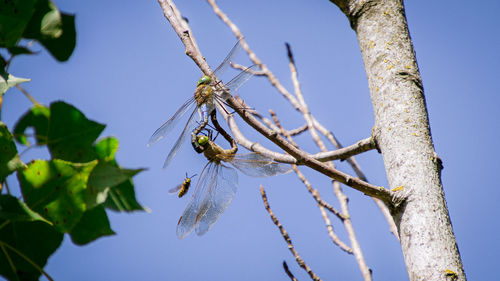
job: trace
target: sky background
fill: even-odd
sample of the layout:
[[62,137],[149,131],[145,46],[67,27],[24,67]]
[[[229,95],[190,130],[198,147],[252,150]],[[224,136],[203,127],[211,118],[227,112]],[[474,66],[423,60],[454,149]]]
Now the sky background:
[[[184,53],[184,48],[155,1],[129,1],[54,1],[60,10],[76,14],[77,46],[68,63],[57,63],[40,45],[33,48],[42,52],[35,56],[21,56],[13,61],[10,71],[13,75],[33,79],[23,85],[37,100],[47,105],[54,101],[63,100],[76,106],[90,119],[107,124],[102,136],[116,136],[121,143],[116,159],[126,168],[149,168],[134,178],[138,201],[151,209],[151,213],[120,214],[109,212],[111,224],[117,235],[100,239],[84,247],[75,246],[67,236],[61,247],[49,260],[45,269],[57,280],[289,280],[280,265],[285,259],[298,280],[307,280],[308,276],[295,262],[278,230],[273,224],[263,206],[258,187],[261,183],[266,188],[271,207],[289,233],[296,248],[308,265],[324,280],[362,280],[354,257],[343,252],[330,241],[320,213],[308,192],[293,173],[268,179],[255,179],[239,174],[239,189],[231,205],[207,234],[200,237],[193,234],[182,240],[177,239],[175,232],[177,222],[191,194],[181,199],[167,194],[167,190],[181,182],[186,174],[200,173],[206,161],[186,145],[168,169],[162,170],[163,162],[179,129],[170,138],[147,149],[146,144],[151,134],[191,96],[202,73]],[[423,81],[435,150],[444,162],[442,177],[448,207],[468,280],[491,280],[498,277],[499,225],[497,202],[500,198],[500,189],[494,176],[500,167],[498,150],[500,90],[498,66],[500,62],[499,1],[483,1],[479,8],[465,1],[406,1],[406,14]],[[330,1],[234,1],[222,0],[217,3],[240,28],[254,51],[291,92],[292,87],[284,43],[289,41],[293,50],[305,99],[315,117],[346,146],[369,136],[374,122],[365,73],[356,37],[344,15]],[[357,236],[375,280],[408,280],[400,247],[372,200],[344,186]],[[204,1],[176,1],[181,13],[187,18],[202,52],[211,66],[216,67],[237,40]],[[279,114],[285,127],[291,129],[302,125],[304,121],[264,78],[253,78],[238,91],[247,103],[263,113],[272,108]],[[32,104],[17,90],[10,90],[3,100],[2,119],[11,129],[15,122]],[[372,151],[356,157],[371,184],[388,186],[381,155]],[[328,202],[338,207],[329,179],[305,168],[300,168]],[[302,147],[312,153],[318,151],[305,133],[297,139]],[[275,148],[238,120],[240,125],[249,138]],[[33,150],[23,155],[23,160],[48,157],[44,150]],[[343,225],[331,216],[335,231],[347,241]],[[352,174],[352,169],[340,162],[338,168]],[[248,65],[248,59],[241,53],[238,62]],[[9,186],[16,186],[16,178],[8,177]]]

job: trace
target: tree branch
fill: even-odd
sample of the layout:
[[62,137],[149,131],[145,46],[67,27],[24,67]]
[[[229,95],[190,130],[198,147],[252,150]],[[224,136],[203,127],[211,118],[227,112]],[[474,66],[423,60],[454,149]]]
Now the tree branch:
[[287,232],[274,214],[270,207],[265,191],[261,185],[260,187],[260,191],[263,202],[266,210],[269,214],[273,222],[279,229],[288,246],[289,250],[291,251],[297,262],[299,266],[305,270],[313,280],[317,281],[321,280],[310,268],[304,261],[299,254],[295,249],[289,236]]
[[[235,110],[242,119],[259,132],[295,158],[297,164],[303,164],[338,181],[362,192],[367,195],[381,199],[387,204],[391,204],[393,193],[383,187],[375,186],[353,177],[328,166],[321,162],[311,157],[305,152],[297,149],[287,142],[280,136],[276,132],[271,130],[261,123],[249,113],[244,108],[241,104],[232,97],[227,100],[228,105]],[[213,75],[194,42],[191,33],[188,28],[184,28],[179,22],[183,22],[186,27],[187,23],[183,20],[174,4],[169,0],[159,0],[165,16],[171,23],[174,29],[186,47],[186,52],[195,62],[206,75]],[[249,53],[249,48],[236,26],[229,21],[231,28],[236,30],[243,48]],[[231,121],[232,115],[230,115],[227,120],[232,131],[235,123]],[[268,69],[259,61],[258,64],[264,72]],[[252,60],[257,59],[253,52],[249,55]],[[277,154],[274,160],[279,161],[283,160]],[[209,2],[216,10],[215,2],[209,0]],[[260,147],[256,143],[252,143],[251,148]],[[235,138],[242,135],[233,131]],[[291,101],[296,100],[291,96],[287,98]],[[223,15],[221,11],[218,10],[219,14]],[[296,103],[296,109],[300,105]],[[242,139],[238,139],[239,144]],[[223,16],[227,20],[227,16]]]
[[297,281],[297,280],[294,276],[289,269],[287,264],[286,261],[283,261],[283,267],[285,272],[289,277],[292,281]]

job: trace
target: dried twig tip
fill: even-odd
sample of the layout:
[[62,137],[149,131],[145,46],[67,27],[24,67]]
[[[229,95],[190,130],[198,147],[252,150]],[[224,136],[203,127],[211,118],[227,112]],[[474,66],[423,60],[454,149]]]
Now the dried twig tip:
[[294,64],[294,60],[293,55],[292,53],[290,44],[287,42],[285,42],[285,45],[287,50],[287,54],[289,61],[293,64]]
[[291,272],[286,262],[287,261],[283,261],[283,267],[285,271],[285,272],[289,277],[291,280],[296,281],[297,281],[297,280]]

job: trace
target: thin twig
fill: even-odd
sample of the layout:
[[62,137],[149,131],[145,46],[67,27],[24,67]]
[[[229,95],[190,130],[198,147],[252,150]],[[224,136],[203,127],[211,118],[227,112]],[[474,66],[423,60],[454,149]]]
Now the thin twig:
[[[372,198],[377,206],[381,211],[385,218],[389,226],[390,231],[399,241],[399,236],[396,224],[395,223],[386,204],[382,201],[376,198]],[[318,122],[314,119],[314,125],[338,150],[342,150],[344,148],[341,144],[336,138],[333,133],[329,131],[325,128]],[[358,177],[359,178],[367,182],[368,181],[354,157],[349,157],[351,158],[347,158],[347,162],[352,168]],[[370,139],[375,140],[371,137]]]
[[31,95],[20,85],[16,85],[16,88],[20,91],[35,105],[39,105],[40,103]]
[[[331,167],[311,157],[305,152],[296,148],[275,132],[271,130],[257,120],[249,113],[244,110],[239,109],[240,105],[234,98],[230,98],[227,102],[238,114],[244,121],[274,143],[298,160],[296,164],[303,164],[317,171],[326,175],[331,178],[339,181],[367,195],[378,198],[390,204],[393,196],[393,192],[383,187],[376,186],[365,182],[359,179],[346,174]],[[237,134],[233,131],[235,138]],[[231,129],[231,122],[228,122]]]
[[[279,81],[274,75],[267,67],[257,56],[250,48],[245,40],[241,40],[240,42],[243,48],[248,54],[253,63],[259,66],[261,72],[265,74],[270,82],[286,99],[290,101],[295,109],[298,109],[299,105],[297,101],[286,89]],[[239,39],[244,37],[239,29],[227,16],[217,5],[214,0],[207,0],[213,9],[215,14],[230,28],[235,36]]]
[[[0,245],[6,254],[7,257],[8,255],[3,246],[5,246],[25,260],[29,263],[34,267],[48,279],[48,280],[53,281],[53,278],[38,265],[28,257],[18,250],[6,243],[2,241],[0,241]],[[11,266],[13,265],[12,263]]]
[[[338,245],[341,249],[351,254],[353,253],[352,249],[342,241],[340,239],[335,233],[333,229],[333,226],[326,212],[325,213],[325,208],[334,214],[342,221],[347,218],[342,214],[335,209],[321,198],[317,189],[314,189],[310,183],[300,171],[296,165],[292,165],[293,169],[299,178],[304,184],[308,190],[316,201],[321,212],[324,220],[327,227],[327,231],[334,244]],[[284,130],[281,124],[274,111],[270,110],[270,113],[277,127],[279,127],[284,134]],[[297,147],[298,146],[290,135],[285,135],[290,142]]]
[[[244,110],[241,104],[231,97],[227,100],[227,104],[236,111],[241,118],[260,133],[291,155],[297,160],[297,164],[303,164],[330,177],[356,189],[366,194],[380,199],[389,204],[392,202],[393,192],[384,188],[367,183],[330,167],[311,157],[305,152],[295,148],[275,132],[268,128],[249,113]],[[169,19],[176,14],[180,14],[175,6],[170,0],[159,0],[165,15],[171,22],[174,29],[185,45],[191,45],[193,40],[184,40],[184,30],[180,25],[175,22],[180,20]],[[214,75],[210,71],[208,65],[196,48],[186,46],[186,51],[189,55],[206,75]],[[226,119],[235,137],[238,137],[234,130],[235,122],[231,122],[232,115],[227,115],[228,119]],[[247,52],[248,46],[242,37],[240,37],[240,43]],[[194,54],[190,53],[188,49],[195,52]],[[251,143],[251,148],[256,143]],[[282,160],[276,158],[276,162]],[[261,66],[262,71],[266,70]],[[241,139],[236,139],[240,143]]]
[[283,261],[283,267],[285,272],[289,277],[292,281],[297,281],[297,280],[291,272],[286,262],[287,261]]
[[[327,129],[322,125],[315,119],[313,119],[315,128],[329,140],[337,149],[341,149],[345,148],[340,143],[332,132]],[[367,179],[356,160],[355,161],[354,157],[348,157],[347,161],[360,179],[367,181]],[[370,137],[371,138],[374,142],[374,138]],[[375,147],[376,149],[376,144]]]
[[[345,218],[343,221],[345,227],[352,247],[351,251],[354,255],[359,267],[365,281],[372,281],[371,271],[367,265],[357,238],[351,221],[347,204],[347,196],[342,191],[338,182],[334,180],[334,193],[340,203],[342,214]],[[303,96],[298,78],[298,75],[290,45],[287,43],[286,45],[292,79],[294,86],[295,93],[300,104],[300,109],[309,128],[309,132],[314,141],[321,151],[326,152],[327,150],[326,146],[318,134],[314,125],[313,118]],[[327,165],[332,168],[334,168],[334,164],[328,161]]]
[[231,62],[230,61],[230,65],[234,68],[240,70],[241,70],[252,73],[252,75],[257,76],[264,76],[265,74],[264,72],[255,70],[247,69],[249,68],[243,65]]
[[308,130],[308,128],[307,124],[304,125],[298,128],[294,129],[288,131],[288,134],[291,136],[295,136],[300,134]]
[[306,187],[316,201],[318,205],[325,208],[335,215],[338,218],[342,221],[348,217],[345,216],[328,203],[322,199],[320,195],[318,190],[312,187],[310,183],[300,171],[297,167],[296,165],[292,165],[293,169],[296,174]]
[[306,271],[312,279],[317,281],[321,280],[310,268],[304,261],[299,254],[295,249],[289,236],[287,232],[274,214],[270,207],[265,191],[261,184],[260,191],[263,202],[266,210],[269,214],[273,222],[279,229],[288,246],[289,249],[298,263],[298,265]]
[[[252,108],[251,108],[247,105],[243,99],[237,95],[235,95],[235,99],[239,102],[255,117],[259,119],[270,128],[273,130],[277,131],[281,131],[281,129],[276,126],[272,121],[265,117],[256,110]],[[305,124],[295,129],[289,130],[285,130],[285,132],[291,136],[299,135],[300,134],[306,131],[307,131],[308,127],[307,124]]]
[[186,49],[184,53],[193,59],[193,60],[202,71],[206,75],[212,75],[212,72],[209,66],[204,59],[193,36],[189,26],[185,19],[182,16],[180,12],[175,5],[172,0],[158,0],[159,3],[164,13],[164,15],[170,23],[183,43]]
[[[350,218],[343,221],[350,240],[354,256],[357,262],[364,279],[365,280],[372,280],[372,273],[365,260],[360,246],[355,234],[353,226]],[[339,201],[341,208],[343,214],[348,214],[347,198],[342,191],[340,184],[336,181],[334,181],[333,184],[335,194]]]
[[[239,38],[242,46],[249,55],[250,59],[261,68],[261,71],[266,74],[272,85],[276,87],[281,94],[291,103],[296,110],[302,111],[300,102],[291,95],[279,82],[269,69],[263,64],[249,47],[245,40],[240,39],[244,37],[239,29],[216,4],[214,0],[207,0],[212,7],[215,13],[233,32],[237,38]],[[308,160],[303,153],[298,153],[289,147],[286,147],[286,142],[279,140],[279,136],[270,137],[270,130],[264,130],[265,126],[250,116],[246,116],[234,108],[240,104],[231,99],[227,102],[248,124],[279,146],[294,157],[294,158]],[[304,161],[304,164],[320,172],[327,172],[323,169],[327,167],[323,165],[318,165],[311,159],[313,161]],[[324,173],[327,175],[337,180],[342,177],[337,172],[330,173]],[[382,199],[384,202],[391,203],[385,199],[383,199],[371,192],[376,190],[370,190],[367,194]],[[344,182],[340,180],[343,183],[354,188],[357,188],[346,181]],[[308,124],[310,130],[312,126]],[[386,194],[390,197],[393,195]],[[348,178],[343,179],[347,180]]]
[[[348,160],[352,158],[352,156],[360,154],[367,151],[372,150],[376,148],[376,144],[374,138],[371,137],[361,140],[354,144],[347,147],[343,147],[336,150],[320,152],[310,156],[321,161],[343,160],[348,159]],[[312,130],[309,128],[310,131],[316,132],[315,128]],[[316,133],[316,136],[319,140],[319,137]]]
[[334,244],[338,245],[341,249],[350,254],[353,254],[353,250],[347,245],[343,242],[340,239],[335,233],[331,222],[328,215],[323,207],[319,205],[319,208],[321,212],[322,216],[326,223],[327,229],[328,234],[334,243]]

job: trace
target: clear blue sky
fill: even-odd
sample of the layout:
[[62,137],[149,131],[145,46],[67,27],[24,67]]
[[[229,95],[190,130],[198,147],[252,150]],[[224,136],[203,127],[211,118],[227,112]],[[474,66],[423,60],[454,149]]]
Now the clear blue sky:
[[[296,265],[281,236],[265,211],[257,188],[263,183],[275,213],[289,232],[296,248],[312,269],[324,280],[360,280],[361,276],[353,257],[344,253],[330,242],[320,213],[304,187],[293,174],[263,180],[250,178],[240,174],[239,189],[232,203],[212,229],[203,237],[192,235],[181,241],[175,235],[176,223],[189,197],[178,199],[166,191],[182,181],[185,173],[200,173],[205,160],[186,146],[167,170],[160,169],[172,142],[164,141],[146,149],[147,139],[192,93],[201,73],[184,53],[184,48],[163,15],[157,1],[54,1],[61,10],[76,14],[77,46],[69,62],[58,64],[44,49],[37,55],[15,59],[10,70],[16,76],[32,78],[24,87],[37,99],[46,104],[61,99],[76,106],[91,119],[108,124],[103,134],[115,136],[121,141],[117,159],[125,168],[144,167],[150,169],[134,178],[139,201],[151,209],[152,213],[110,214],[111,225],[118,235],[101,239],[84,247],[75,246],[67,236],[61,248],[49,260],[46,270],[57,280],[288,280],[280,265],[285,259],[299,280],[308,280],[307,274]],[[480,7],[454,1],[406,1],[406,13],[423,80],[435,149],[444,162],[443,183],[454,230],[469,280],[490,280],[498,278],[499,226],[497,202],[500,197],[500,189],[494,175],[498,173],[499,105],[500,25],[498,1],[483,1]],[[357,40],[344,15],[328,1],[226,1],[218,2],[244,33],[251,47],[290,90],[291,85],[284,43],[289,42],[293,49],[305,97],[314,115],[346,145],[369,136],[373,125],[373,112]],[[406,280],[407,276],[400,248],[371,199],[345,187],[350,203],[351,216],[362,248],[375,280]],[[200,47],[210,65],[215,66],[237,41],[204,1],[178,1],[177,5],[189,22]],[[304,121],[263,78],[252,78],[238,93],[262,113],[275,108],[287,128],[299,127]],[[5,95],[2,118],[10,127],[30,105],[29,100],[13,89]],[[357,158],[368,178],[374,184],[388,186],[380,154],[370,152]],[[338,206],[327,178],[302,168],[310,180],[326,199]],[[46,152],[34,150],[26,154],[24,160],[46,156]],[[310,152],[317,152],[306,137],[300,137],[301,145]],[[335,229],[342,238],[346,238],[343,226],[332,216]],[[259,141],[263,140],[240,122],[248,136]],[[344,163],[338,167],[352,174]],[[10,176],[9,182],[12,186],[16,179]]]

